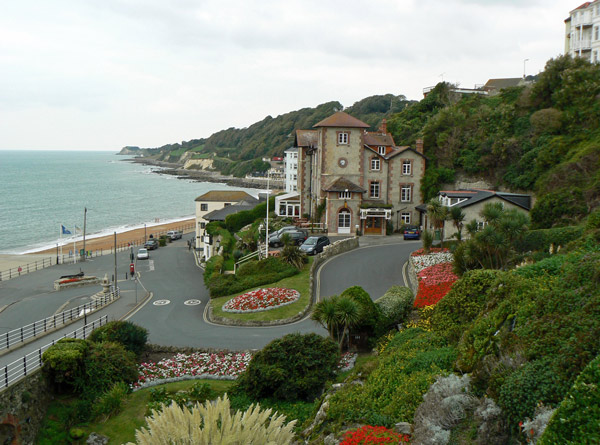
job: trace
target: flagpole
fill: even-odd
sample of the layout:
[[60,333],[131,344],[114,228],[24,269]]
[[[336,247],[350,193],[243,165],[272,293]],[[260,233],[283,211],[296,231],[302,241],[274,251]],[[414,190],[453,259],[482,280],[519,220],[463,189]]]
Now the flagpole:
[[87,207],[84,207],[84,218],[83,237],[83,245],[84,255],[83,259],[85,262],[86,252],[86,223]]
[[[62,224],[59,230],[59,234],[60,252],[60,253],[61,258],[63,253],[62,248]],[[58,255],[57,257],[57,265],[58,263]]]

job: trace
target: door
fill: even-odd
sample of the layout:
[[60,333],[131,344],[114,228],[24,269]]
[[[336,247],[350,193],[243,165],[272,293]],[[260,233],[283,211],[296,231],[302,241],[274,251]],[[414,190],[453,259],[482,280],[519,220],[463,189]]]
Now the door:
[[342,209],[338,214],[338,234],[350,234],[351,220],[351,215],[349,209]]
[[366,221],[365,222],[365,234],[375,234],[379,235],[382,234],[382,230],[383,218],[379,217],[367,217]]

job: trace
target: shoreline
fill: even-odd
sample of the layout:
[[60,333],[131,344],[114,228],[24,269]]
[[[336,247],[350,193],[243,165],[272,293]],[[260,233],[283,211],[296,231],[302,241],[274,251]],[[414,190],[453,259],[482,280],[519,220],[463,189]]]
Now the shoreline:
[[[137,226],[134,228],[117,232],[117,246],[121,247],[128,244],[138,246],[143,245],[145,237],[149,239],[151,234],[155,238],[171,230],[181,230],[185,233],[189,233],[195,231],[195,217],[190,217],[185,219],[168,221],[163,223],[152,223],[152,225],[147,224],[141,227]],[[86,236],[85,249],[88,251],[102,251],[106,250],[110,251],[114,246],[114,233],[112,234]],[[21,254],[14,254],[22,256],[46,254],[47,255],[56,255],[57,251],[56,245],[55,247],[32,251]],[[69,251],[73,251],[73,240],[65,240],[62,247],[63,255],[68,255]],[[74,239],[75,243],[75,249],[78,251],[83,249],[83,239],[81,235]]]

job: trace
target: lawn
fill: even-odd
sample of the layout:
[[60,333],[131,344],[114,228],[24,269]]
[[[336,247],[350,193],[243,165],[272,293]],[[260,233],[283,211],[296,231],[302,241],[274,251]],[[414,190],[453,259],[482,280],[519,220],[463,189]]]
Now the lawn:
[[[253,321],[271,321],[289,318],[303,311],[311,301],[311,291],[309,288],[309,276],[313,258],[309,258],[309,262],[304,267],[301,272],[297,275],[283,279],[277,282],[247,290],[243,292],[229,296],[222,297],[211,299],[210,303],[213,309],[213,315],[234,320]],[[256,312],[244,314],[229,313],[222,310],[222,306],[233,297],[240,295],[255,289],[272,287],[280,287],[294,289],[300,292],[300,296],[299,300],[291,304],[278,308],[260,312]]]
[[[130,395],[125,403],[122,411],[117,415],[104,422],[92,423],[84,429],[87,433],[95,432],[110,437],[109,444],[121,444],[129,442],[135,442],[135,430],[145,425],[146,407],[150,399],[150,388],[146,388],[135,392]],[[220,395],[226,392],[234,383],[233,381],[215,380],[188,380],[186,381],[177,382],[161,385],[169,392],[174,393],[178,391],[187,390],[191,388],[196,382],[206,382]]]

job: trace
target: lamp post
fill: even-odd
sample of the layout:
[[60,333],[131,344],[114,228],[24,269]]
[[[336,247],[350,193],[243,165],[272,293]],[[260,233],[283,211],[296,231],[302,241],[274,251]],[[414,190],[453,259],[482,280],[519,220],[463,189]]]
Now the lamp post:
[[144,225],[144,243],[148,242],[147,241],[146,234],[146,222]]
[[530,60],[527,58],[523,60],[524,68],[524,72],[523,79],[527,78],[526,77],[526,62]]
[[269,174],[267,171],[267,188],[266,192],[267,196],[266,217],[266,233],[265,237],[266,249],[266,258],[268,258],[269,248],[269,242],[268,244],[269,236],[269,196],[270,192],[269,187]]
[[57,259],[56,263],[58,266],[59,262],[59,245],[58,242],[56,245]]

